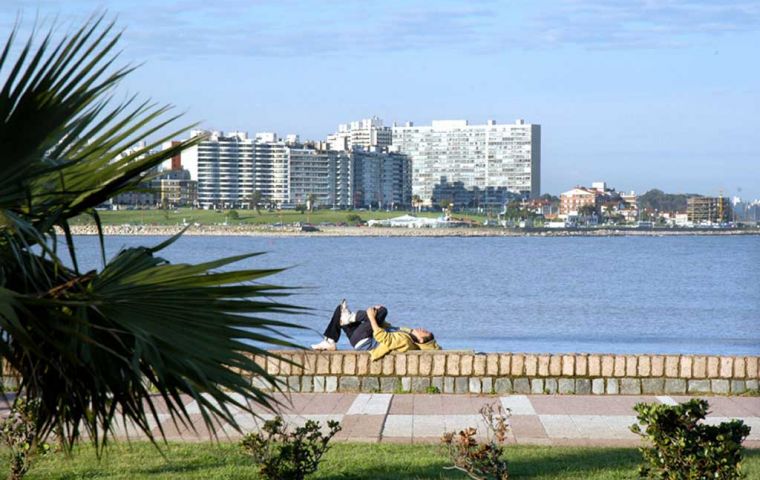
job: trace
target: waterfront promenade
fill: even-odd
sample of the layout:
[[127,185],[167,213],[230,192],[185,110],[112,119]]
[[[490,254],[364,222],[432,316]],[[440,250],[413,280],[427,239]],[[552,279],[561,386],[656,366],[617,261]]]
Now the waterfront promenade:
[[[479,427],[479,435],[484,432],[479,410],[485,404],[498,403],[511,410],[509,442],[519,444],[624,447],[637,447],[642,441],[628,429],[636,421],[633,406],[640,402],[671,404],[688,400],[690,396],[643,395],[590,396],[586,395],[509,395],[338,393],[292,393],[275,395],[284,404],[279,411],[290,425],[300,425],[309,419],[320,421],[324,426],[328,420],[339,420],[343,428],[335,440],[356,442],[437,443],[445,431],[456,431],[469,427]],[[760,448],[760,397],[720,396],[704,396],[710,403],[708,422],[721,422],[731,418],[742,419],[752,430],[744,445],[749,448]],[[176,428],[163,407],[158,411],[167,439],[190,441],[208,440],[211,434],[216,434],[220,440],[238,440],[241,436],[228,425],[220,424],[211,433],[204,425],[196,403],[189,396],[184,402],[193,419],[195,431],[189,427]],[[255,431],[264,421],[275,416],[260,406],[251,404],[260,419],[238,410],[234,415],[245,432]],[[142,436],[132,429],[127,430],[117,424],[116,434],[121,438],[138,439]],[[157,424],[152,432],[159,434]]]

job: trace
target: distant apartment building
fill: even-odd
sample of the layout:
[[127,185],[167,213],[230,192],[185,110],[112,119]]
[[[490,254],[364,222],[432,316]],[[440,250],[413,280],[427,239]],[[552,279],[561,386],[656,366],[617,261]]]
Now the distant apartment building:
[[585,207],[591,206],[598,211],[601,204],[601,195],[597,190],[579,186],[560,194],[560,215],[576,215]]
[[392,129],[384,126],[382,120],[374,116],[370,118],[339,125],[337,132],[327,136],[327,149],[337,151],[352,151],[357,148],[368,150],[382,150],[391,145],[392,139]]
[[349,154],[351,159],[353,176],[353,198],[352,207],[357,208],[367,207],[378,208],[388,208],[392,209],[411,205],[412,188],[411,161],[408,156],[397,153],[370,152],[355,150]]
[[638,213],[636,192],[621,193],[612,188],[609,188],[605,182],[593,182],[591,187],[578,186],[560,194],[560,207],[559,212],[560,216],[577,215],[585,207],[592,206],[598,215],[620,215],[626,221],[634,221]]
[[459,184],[466,190],[482,190],[503,191],[527,197],[537,197],[540,193],[541,125],[527,124],[521,119],[512,124],[498,124],[492,120],[483,125],[471,125],[465,120],[432,121],[430,126],[415,126],[410,123],[405,126],[393,126],[392,146],[394,150],[409,156],[412,162],[412,193],[429,206],[435,202],[436,187],[446,183]]
[[154,182],[157,186],[159,200],[159,204],[163,207],[167,208],[184,207],[192,207],[196,205],[198,201],[197,181],[191,179],[190,171],[182,169],[180,164],[179,169],[174,169],[163,172]]
[[411,169],[408,157],[395,153],[371,152],[357,148],[352,151],[326,151],[299,144],[296,135],[281,139],[274,133],[257,133],[253,139],[242,132],[223,133],[194,131],[191,135],[207,135],[205,139],[187,153],[183,153],[182,163],[196,166],[198,185],[198,204],[203,208],[251,208],[252,192],[259,192],[260,201],[284,207],[305,204],[312,199],[315,206],[348,207],[374,206],[379,207],[405,206],[411,204]]
[[197,180],[198,202],[202,208],[232,208],[239,207],[249,199],[253,189],[253,140],[244,132],[229,132],[193,130],[191,137],[205,134],[206,138],[193,147],[182,152],[181,162]]
[[727,197],[701,197],[695,196],[687,198],[687,210],[686,212],[688,221],[696,225],[705,224],[726,223],[730,221],[732,217],[732,209],[730,201]]

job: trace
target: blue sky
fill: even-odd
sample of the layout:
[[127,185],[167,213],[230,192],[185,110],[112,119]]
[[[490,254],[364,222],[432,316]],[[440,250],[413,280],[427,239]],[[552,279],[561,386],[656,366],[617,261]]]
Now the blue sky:
[[97,11],[107,10],[125,28],[122,60],[144,65],[122,83],[123,94],[136,93],[179,107],[188,123],[199,119],[205,128],[298,133],[304,138],[320,139],[346,121],[378,115],[389,124],[394,121],[427,124],[432,120],[461,118],[477,124],[491,118],[504,123],[520,118],[543,125],[542,191],[554,193],[602,179],[620,190],[720,193],[760,199],[760,1],[649,0],[420,2],[200,0],[168,1],[0,0],[0,28],[8,32],[20,11],[22,30],[28,30],[37,17],[55,21],[62,33]]

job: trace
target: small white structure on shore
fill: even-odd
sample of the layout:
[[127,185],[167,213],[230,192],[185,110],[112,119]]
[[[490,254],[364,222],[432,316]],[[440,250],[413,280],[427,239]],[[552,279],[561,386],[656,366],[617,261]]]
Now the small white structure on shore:
[[410,215],[405,215],[394,218],[381,220],[369,220],[367,223],[368,226],[394,227],[411,228],[430,228],[443,227],[449,225],[446,220],[422,217],[417,217]]

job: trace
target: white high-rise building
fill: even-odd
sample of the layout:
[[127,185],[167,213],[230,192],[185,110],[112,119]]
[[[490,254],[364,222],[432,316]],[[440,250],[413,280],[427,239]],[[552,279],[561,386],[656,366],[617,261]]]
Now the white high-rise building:
[[205,139],[182,153],[182,166],[187,165],[191,175],[198,180],[198,204],[203,208],[250,208],[253,191],[260,193],[260,201],[285,206],[305,205],[311,197],[315,206],[348,207],[352,206],[399,207],[411,204],[411,171],[409,157],[396,153],[369,152],[359,149],[352,151],[324,151],[295,143],[296,138],[282,139],[274,133],[257,133],[253,139],[243,132],[198,131],[191,132],[191,136],[206,135]]
[[393,126],[392,148],[409,156],[412,162],[412,192],[428,205],[435,201],[434,189],[450,182],[463,185],[468,190],[504,189],[513,193],[535,197],[540,195],[540,170],[541,132],[540,125],[526,123],[521,119],[512,124],[499,124],[490,120],[484,125],[471,125],[465,120],[432,121],[432,126]]
[[380,150],[391,145],[392,137],[392,132],[391,128],[383,126],[383,121],[379,118],[374,116],[371,118],[352,122],[345,124],[340,124],[336,133],[327,136],[327,142],[329,150],[342,151],[350,151],[356,148],[361,148],[367,150],[375,149]]
[[190,171],[191,177],[198,179],[198,202],[202,208],[231,208],[238,207],[247,202],[253,189],[253,140],[249,138],[245,132],[230,132],[226,134],[218,131],[209,132],[196,130],[191,132],[191,137],[204,134],[208,137],[195,146],[182,153],[182,164]]

